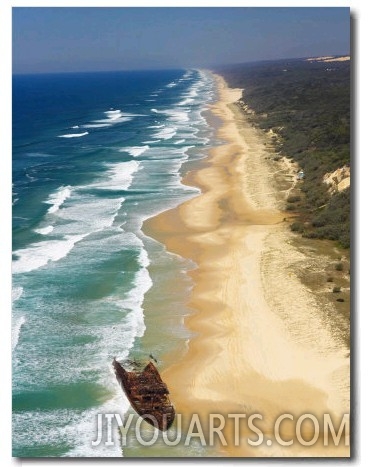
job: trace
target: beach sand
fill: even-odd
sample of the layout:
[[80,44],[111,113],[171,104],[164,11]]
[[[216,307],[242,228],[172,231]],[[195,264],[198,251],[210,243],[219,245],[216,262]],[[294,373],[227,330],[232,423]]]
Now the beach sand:
[[[349,413],[350,371],[348,348],[334,336],[322,316],[322,305],[326,316],[334,312],[307,288],[293,272],[293,265],[304,261],[304,254],[293,245],[294,236],[285,220],[287,214],[281,210],[282,203],[292,186],[294,177],[287,171],[294,169],[286,164],[271,164],[269,140],[263,131],[249,125],[240,109],[232,103],[243,95],[240,89],[229,89],[221,77],[216,76],[220,100],[209,109],[221,122],[217,136],[224,143],[212,149],[208,159],[199,170],[190,172],[184,180],[185,184],[200,187],[202,194],[169,211],[145,222],[144,231],[166,245],[169,251],[193,260],[198,267],[190,272],[194,284],[187,306],[195,311],[185,319],[185,325],[193,334],[185,354],[173,356],[175,363],[167,368],[162,375],[168,386],[177,413],[181,413],[185,430],[193,414],[197,413],[209,444],[209,414],[221,414],[226,422],[223,433],[227,446],[216,436],[216,453],[223,456],[259,457],[278,456],[350,456],[349,446],[344,445],[344,436],[336,448],[331,439],[328,446],[323,445],[323,414],[330,414],[333,423],[339,423],[343,415]],[[319,438],[310,446],[304,446],[296,435],[297,420],[303,414],[312,414],[320,424]],[[234,420],[227,414],[260,414],[263,419],[255,419],[254,424],[264,432],[264,441],[258,446],[249,446],[248,437],[256,441],[257,437],[242,418],[237,444],[235,437]],[[293,441],[293,445],[281,446],[274,438],[274,423],[280,414],[291,414],[295,420],[285,419],[281,425],[280,434],[284,440]],[[313,422],[308,419],[301,426],[301,437],[308,442],[314,435]],[[275,180],[282,175],[285,179],[285,189],[281,190]]]

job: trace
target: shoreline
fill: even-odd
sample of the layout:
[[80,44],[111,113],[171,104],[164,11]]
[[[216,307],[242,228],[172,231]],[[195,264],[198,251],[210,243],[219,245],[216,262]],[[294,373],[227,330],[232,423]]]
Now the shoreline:
[[[216,76],[220,100],[211,106],[210,112],[222,121],[216,136],[225,143],[213,148],[201,168],[187,174],[182,183],[199,187],[202,193],[177,207],[146,221],[143,229],[146,234],[165,244],[168,250],[196,262],[197,268],[189,272],[194,284],[187,306],[196,311],[185,319],[185,325],[193,335],[186,353],[161,374],[169,388],[176,410],[187,422],[193,413],[199,413],[205,433],[209,427],[203,422],[211,414],[261,414],[264,420],[256,425],[271,436],[274,421],[282,412],[297,415],[312,413],[321,421],[324,413],[332,413],[332,419],[341,420],[342,413],[349,413],[349,361],[347,349],[335,340],[321,317],[320,303],[291,271],[291,265],[304,260],[303,254],[292,245],[292,235],[283,219],[289,216],[279,208],[284,195],[275,185],[276,170],[268,162],[269,151],[264,133],[250,126],[233,103],[241,97],[242,90],[228,88],[223,78]],[[221,456],[258,457],[283,456],[349,456],[349,446],[323,447],[320,437],[315,446],[305,447],[297,443],[287,447],[262,445],[255,447],[247,445],[248,431],[240,439],[240,446],[231,445],[230,426],[222,430],[228,441],[228,446],[216,446]],[[285,424],[283,439],[293,438],[291,425]],[[305,427],[306,440],[311,438],[311,427]]]

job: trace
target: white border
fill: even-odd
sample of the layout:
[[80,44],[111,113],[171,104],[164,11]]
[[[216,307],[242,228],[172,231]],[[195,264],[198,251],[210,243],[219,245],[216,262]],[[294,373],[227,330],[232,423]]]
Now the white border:
[[[10,288],[11,217],[11,28],[11,6],[198,6],[311,6],[341,6],[351,7],[355,23],[354,49],[351,54],[356,56],[354,62],[356,66],[354,95],[358,101],[354,103],[356,120],[354,156],[357,160],[355,164],[357,171],[355,177],[357,190],[356,205],[352,208],[359,211],[356,217],[356,253],[360,257],[354,258],[356,265],[356,301],[352,310],[358,315],[355,319],[356,325],[355,371],[357,395],[357,414],[360,418],[356,439],[358,444],[353,465],[372,465],[373,457],[373,429],[374,401],[372,377],[373,367],[375,320],[373,288],[374,267],[373,254],[374,249],[372,216],[374,211],[373,203],[375,199],[372,189],[374,182],[374,162],[375,156],[374,145],[373,86],[374,76],[373,71],[375,16],[373,3],[368,0],[348,1],[344,2],[332,1],[327,5],[327,1],[278,1],[258,2],[249,0],[225,2],[201,1],[161,2],[139,0],[126,2],[109,0],[105,3],[97,1],[13,1],[1,0],[0,5],[0,40],[1,48],[0,73],[0,89],[2,116],[0,127],[0,198],[1,202],[0,275],[0,313],[1,319],[0,352],[2,367],[0,390],[1,417],[0,452],[1,465],[23,465],[22,461],[11,458],[11,378],[10,351],[11,347],[10,306],[11,301]],[[62,464],[63,460],[28,461],[33,465],[53,466]],[[269,461],[263,460],[261,465],[278,465],[288,461]],[[81,465],[78,459],[69,460],[69,465]],[[109,460],[102,459],[96,465],[109,465]],[[224,465],[233,464],[238,460],[227,460]],[[322,461],[314,460],[308,465],[318,465]],[[151,462],[146,459],[140,463],[145,465]],[[180,459],[172,462],[172,465],[184,461]],[[140,462],[129,462],[139,466]],[[251,463],[258,463],[252,458]]]

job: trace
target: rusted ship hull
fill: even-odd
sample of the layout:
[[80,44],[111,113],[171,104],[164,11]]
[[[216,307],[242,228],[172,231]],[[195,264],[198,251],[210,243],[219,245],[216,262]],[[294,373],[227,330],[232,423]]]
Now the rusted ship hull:
[[166,431],[172,425],[175,415],[174,408],[169,399],[169,392],[167,386],[162,380],[158,371],[151,361],[141,372],[127,371],[114,358],[113,365],[117,379],[135,411],[150,424],[161,431]]

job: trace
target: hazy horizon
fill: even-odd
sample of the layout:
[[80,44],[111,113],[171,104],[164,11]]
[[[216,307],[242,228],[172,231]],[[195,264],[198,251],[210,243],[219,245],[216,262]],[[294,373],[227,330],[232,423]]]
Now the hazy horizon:
[[315,8],[273,7],[204,7],[200,8],[180,7],[110,7],[106,8],[86,7],[13,7],[13,74],[19,74],[158,70],[165,69],[208,68],[243,63],[271,60],[300,58],[323,55],[342,55],[350,53],[350,9],[345,7],[336,8],[320,7]]

